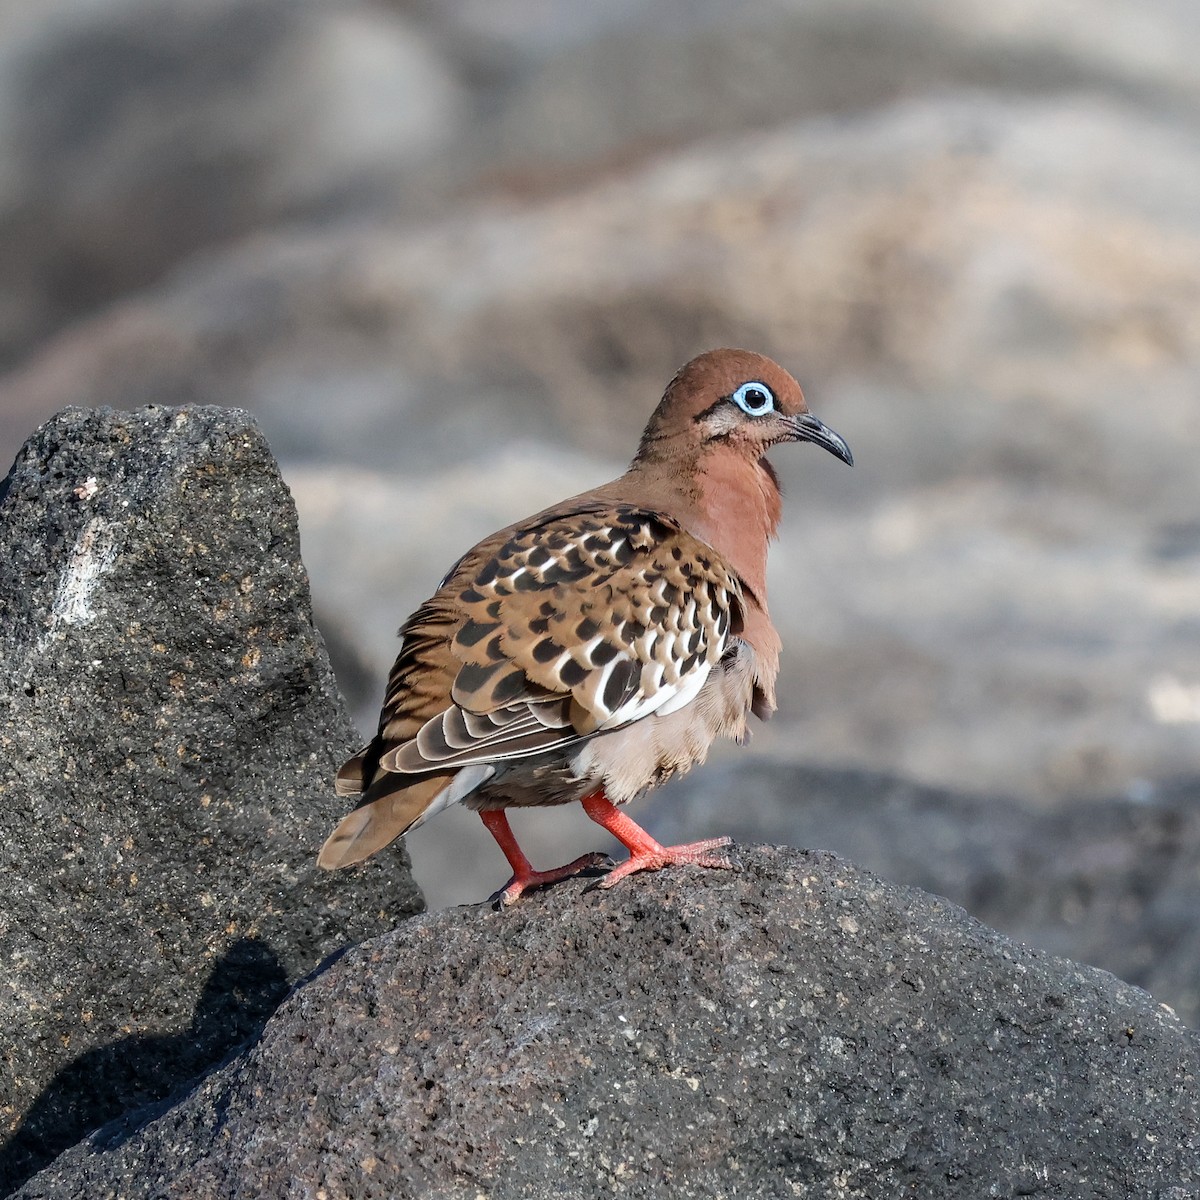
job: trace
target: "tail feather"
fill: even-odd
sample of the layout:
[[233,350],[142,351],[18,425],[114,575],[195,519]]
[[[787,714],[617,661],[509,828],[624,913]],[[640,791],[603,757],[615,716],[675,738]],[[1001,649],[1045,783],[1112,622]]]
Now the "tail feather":
[[[495,767],[489,764],[475,764],[459,769],[420,776],[382,773],[366,793],[363,802],[344,817],[324,844],[318,856],[318,866],[330,870],[355,864],[370,856],[425,820],[450,805],[461,801],[495,773]],[[357,760],[351,760],[342,771],[346,770]]]
[[391,789],[371,798],[345,816],[323,845],[318,856],[318,867],[328,870],[354,865],[382,849],[413,826],[453,779],[455,772],[449,772],[420,777],[386,776],[371,788],[372,792],[381,784],[392,785]]
[[338,796],[358,795],[365,791],[367,785],[366,774],[366,760],[375,743],[370,743],[345,762],[338,771],[335,780],[335,790]]

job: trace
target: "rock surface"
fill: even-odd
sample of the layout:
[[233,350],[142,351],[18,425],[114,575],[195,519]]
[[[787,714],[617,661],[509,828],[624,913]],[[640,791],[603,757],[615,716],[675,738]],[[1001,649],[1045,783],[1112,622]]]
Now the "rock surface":
[[794,1195],[852,1198],[1025,1196],[1184,1200],[1200,1187],[1200,1044],[1151,997],[1100,972],[1022,948],[933,897],[887,884],[827,854],[745,847],[738,874],[669,870],[602,893],[572,880],[504,912],[468,908],[423,916],[342,955],[290,997],[247,1053],[210,1077],[176,1107],[99,1131],[17,1193],[25,1200],[155,1196],[476,1197]]
[[403,852],[391,852],[356,874],[328,876],[315,871],[315,849],[345,806],[333,796],[332,773],[356,737],[313,626],[292,501],[258,427],[243,413],[201,407],[117,412],[66,410],[28,441],[0,490],[0,1045],[0,1193],[97,1125],[174,1089],[257,1030],[291,983],[336,948],[378,932],[422,907]]
[[[811,768],[762,758],[716,765],[669,788],[644,807],[644,825],[664,843],[726,833],[741,842],[768,841],[830,850],[894,881],[945,896],[1008,937],[1107,970],[1169,1004],[1191,1029],[1200,1027],[1200,851],[1200,779],[1185,779],[1163,784],[1138,797],[1085,798],[1047,811],[1007,797],[955,793],[869,772]],[[414,863],[420,862],[420,843],[413,846]]]
[[[664,844],[727,834],[744,843],[764,841],[831,851],[895,882],[944,896],[1008,937],[1108,971],[1170,1004],[1187,1026],[1200,1026],[1200,779],[1166,782],[1135,797],[1086,797],[1047,809],[1011,797],[950,791],[879,773],[800,765],[751,751],[743,755],[733,751],[632,808],[633,817]],[[507,879],[507,864],[477,817],[465,811],[451,811],[405,838],[414,872],[431,909],[480,901]],[[547,867],[594,848],[621,857],[621,847],[572,807],[511,814],[513,828],[534,866]]]

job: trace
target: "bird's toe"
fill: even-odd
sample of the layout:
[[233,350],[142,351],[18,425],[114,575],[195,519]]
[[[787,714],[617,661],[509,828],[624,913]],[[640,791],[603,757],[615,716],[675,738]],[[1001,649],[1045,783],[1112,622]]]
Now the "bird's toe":
[[502,909],[516,903],[526,891],[551,884],[586,872],[611,869],[615,861],[605,852],[594,851],[583,855],[563,866],[543,871],[531,870],[514,875],[504,887],[490,897],[490,902]]
[[732,839],[728,837],[719,837],[676,846],[661,846],[656,849],[635,853],[597,882],[595,886],[605,890],[611,888],[628,875],[644,871],[652,871],[675,865],[688,865],[721,870],[735,870],[734,864],[725,854],[715,852],[732,844]]

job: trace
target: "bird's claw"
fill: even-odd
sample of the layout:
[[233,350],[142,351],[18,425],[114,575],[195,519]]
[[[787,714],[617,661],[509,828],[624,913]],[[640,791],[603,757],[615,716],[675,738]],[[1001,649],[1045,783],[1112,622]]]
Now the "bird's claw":
[[611,888],[628,875],[644,871],[658,870],[668,866],[687,865],[731,871],[736,869],[734,864],[725,854],[711,853],[732,844],[731,837],[718,837],[677,846],[663,846],[632,854],[630,858],[616,866],[605,876],[597,881],[593,886],[604,890]]
[[606,852],[588,852],[564,866],[544,871],[529,871],[513,876],[506,885],[490,897],[490,902],[502,909],[513,905],[526,891],[551,884],[592,870],[607,870],[614,867],[614,861]]

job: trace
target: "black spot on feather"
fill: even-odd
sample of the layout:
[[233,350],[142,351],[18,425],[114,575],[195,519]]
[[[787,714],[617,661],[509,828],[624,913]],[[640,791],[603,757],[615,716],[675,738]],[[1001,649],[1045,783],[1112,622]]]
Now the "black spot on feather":
[[561,656],[564,651],[563,647],[550,638],[545,638],[534,646],[532,653],[534,660],[543,664],[549,663]]
[[476,693],[488,684],[503,664],[497,663],[492,663],[485,666],[470,664],[463,666],[459,671],[455,681],[455,689],[463,693]]
[[591,652],[591,661],[597,666],[604,666],[620,654],[619,648],[607,641],[600,641]]
[[560,669],[559,674],[560,678],[565,685],[572,688],[584,682],[588,675],[587,669],[573,659],[568,659]]
[[502,706],[520,698],[525,691],[527,682],[523,673],[518,670],[514,670],[509,673],[500,677],[492,687],[491,696],[491,703],[497,706]]
[[618,708],[628,696],[640,671],[632,660],[624,659],[614,665],[605,683],[601,699],[606,709],[611,712]]
[[466,622],[460,630],[457,636],[457,640],[462,646],[472,647],[496,631],[497,627],[494,623],[482,623],[471,619]]

